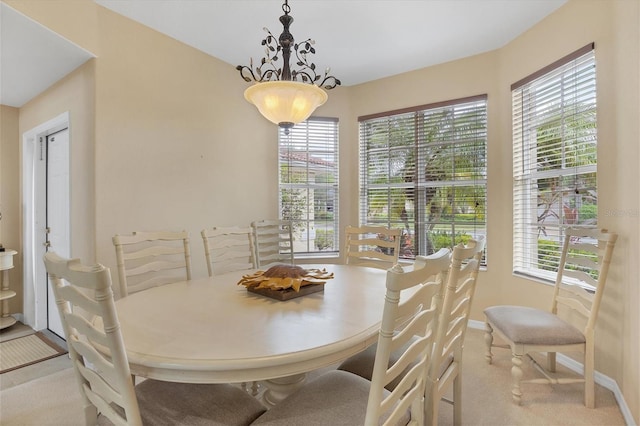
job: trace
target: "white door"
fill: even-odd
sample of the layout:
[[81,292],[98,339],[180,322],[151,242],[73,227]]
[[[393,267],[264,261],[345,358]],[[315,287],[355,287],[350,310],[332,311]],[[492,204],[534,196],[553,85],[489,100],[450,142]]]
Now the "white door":
[[[46,215],[45,244],[48,251],[53,251],[63,257],[70,258],[70,210],[69,206],[70,194],[69,161],[69,130],[66,128],[46,137]],[[64,337],[64,332],[53,294],[45,275],[43,282],[47,287],[47,328],[61,337]]]

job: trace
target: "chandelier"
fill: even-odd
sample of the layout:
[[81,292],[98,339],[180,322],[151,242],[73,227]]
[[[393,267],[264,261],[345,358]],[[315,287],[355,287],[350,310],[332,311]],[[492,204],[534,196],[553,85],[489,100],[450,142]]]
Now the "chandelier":
[[[237,65],[237,69],[246,82],[256,82],[244,92],[245,99],[256,106],[260,113],[267,119],[283,128],[287,134],[294,125],[307,119],[315,109],[325,103],[328,97],[324,89],[330,90],[341,84],[340,80],[329,74],[329,68],[322,74],[316,73],[316,66],[313,62],[309,62],[308,55],[315,54],[314,40],[308,39],[300,43],[294,43],[294,38],[288,30],[294,18],[288,14],[291,10],[288,4],[288,0],[285,0],[282,9],[284,13],[279,19],[283,26],[283,31],[278,39],[266,28],[267,35],[262,41],[266,55],[254,69],[253,58],[248,66]],[[290,69],[290,57],[293,50],[295,54],[297,69]],[[275,64],[282,56],[282,68]]]

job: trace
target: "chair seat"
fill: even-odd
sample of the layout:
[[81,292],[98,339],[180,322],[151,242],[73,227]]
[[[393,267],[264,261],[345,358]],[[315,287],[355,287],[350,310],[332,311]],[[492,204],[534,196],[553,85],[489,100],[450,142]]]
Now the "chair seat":
[[[167,382],[148,379],[138,384],[135,389],[141,416],[144,424],[156,426],[169,425],[217,426],[221,425],[232,426],[248,425],[266,411],[265,407],[257,400],[241,389],[227,384],[190,384]],[[98,425],[109,425],[113,424],[105,417],[100,415]]]
[[[368,380],[371,380],[377,347],[377,344],[373,344],[365,350],[349,358],[339,365],[338,370],[346,371],[355,374]],[[389,366],[398,361],[399,357],[417,338],[412,338],[407,343],[397,350],[390,354]],[[385,388],[390,391],[394,390],[408,371],[416,364],[411,362],[400,375],[388,383]],[[451,354],[443,360],[438,373],[438,377],[441,377],[454,360]]]
[[[335,370],[324,374],[312,381],[258,418],[252,425],[323,426],[329,425],[334,426],[344,425],[349,426],[364,424],[371,382],[363,378],[345,371]],[[408,412],[399,425],[406,425],[411,418]],[[385,395],[390,394],[386,390]]]
[[585,343],[585,337],[580,330],[550,312],[530,307],[503,305],[486,308],[484,312],[488,320],[494,329],[498,329],[507,338],[514,343],[519,344],[542,345],[561,345]]

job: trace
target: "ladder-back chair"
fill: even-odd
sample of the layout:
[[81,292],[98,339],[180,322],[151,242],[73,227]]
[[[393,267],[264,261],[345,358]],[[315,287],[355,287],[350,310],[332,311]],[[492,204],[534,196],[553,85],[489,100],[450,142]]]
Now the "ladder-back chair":
[[175,425],[182,424],[217,425],[221,424],[247,425],[265,411],[264,407],[255,399],[239,388],[227,384],[216,385],[173,383],[147,379],[134,387],[117,315],[112,289],[110,270],[102,265],[82,265],[78,259],[65,259],[52,252],[45,254],[44,261],[63,326],[69,353],[83,402],[86,425],[104,424],[98,414],[103,415],[114,425]]
[[212,276],[234,271],[255,269],[257,266],[254,247],[253,232],[251,228],[233,227],[215,227],[201,230],[209,276]]
[[[422,425],[424,418],[424,396],[427,373],[430,366],[435,334],[435,328],[440,306],[434,299],[442,287],[442,271],[449,265],[449,252],[444,250],[427,259],[417,260],[412,270],[406,272],[399,264],[387,271],[385,300],[372,379],[369,381],[357,375],[341,370],[333,370],[305,385],[257,419],[252,425],[285,425],[289,426],[330,425]],[[384,387],[402,374],[401,380],[392,392]],[[405,348],[395,360],[390,359],[391,354],[400,348]]]
[[256,221],[251,224],[254,234],[256,258],[257,267],[262,269],[267,268],[276,264],[294,264],[293,233],[292,222],[287,220],[262,220]]
[[113,243],[115,247],[119,281],[119,297],[125,297],[130,293],[134,293],[149,288],[165,284],[191,279],[191,258],[189,240],[189,233],[185,231],[179,232],[134,232],[130,235],[117,235],[113,237]]
[[401,229],[392,229],[382,226],[362,226],[360,227],[348,226],[345,229],[345,241],[343,257],[343,263],[347,264],[372,267],[382,269],[387,269],[398,263],[401,233]]
[[[486,323],[486,359],[490,365],[493,357],[491,347],[511,348],[512,355],[512,398],[515,404],[521,404],[522,394],[521,383],[565,384],[570,383],[584,383],[584,399],[586,408],[595,407],[594,360],[595,328],[617,234],[603,230],[579,228],[566,228],[550,310],[546,310],[523,306],[495,306],[485,309]],[[584,374],[580,376],[556,373],[556,352],[580,352],[584,354]],[[523,381],[522,361],[525,355],[543,377]],[[547,367],[538,364],[530,354],[536,352],[547,352]],[[494,334],[507,344],[498,344],[493,341]]]
[[[426,394],[427,424],[436,425],[438,421],[438,415],[440,400],[453,405],[453,425],[462,425],[462,359],[464,344],[464,340],[469,320],[470,312],[476,289],[479,270],[485,247],[485,237],[479,237],[465,244],[459,244],[453,247],[450,267],[447,278],[434,348],[433,360],[429,374],[429,385]],[[443,396],[453,388],[453,399],[449,400]]]

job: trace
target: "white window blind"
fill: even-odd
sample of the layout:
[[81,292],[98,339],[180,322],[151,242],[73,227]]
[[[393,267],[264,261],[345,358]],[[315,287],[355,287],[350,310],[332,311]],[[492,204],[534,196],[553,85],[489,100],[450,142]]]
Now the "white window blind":
[[359,118],[360,124],[360,220],[362,224],[370,224],[402,229],[400,258],[413,258],[417,255],[429,255],[440,249],[486,234],[486,167],[487,95],[473,97],[378,114]]
[[294,249],[295,254],[339,252],[338,237],[338,119],[332,118],[312,117],[290,129],[287,135],[283,129],[279,129],[279,180],[280,218],[293,221]]
[[597,160],[596,103],[596,74],[594,46],[590,44],[512,86],[514,227],[514,272],[545,279],[554,279],[558,267],[564,228],[568,226],[584,226],[595,227],[597,223],[597,189],[596,182]]

